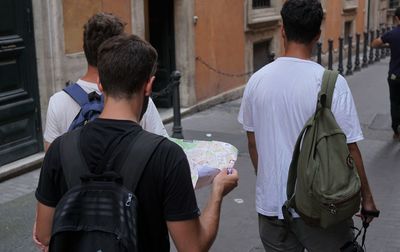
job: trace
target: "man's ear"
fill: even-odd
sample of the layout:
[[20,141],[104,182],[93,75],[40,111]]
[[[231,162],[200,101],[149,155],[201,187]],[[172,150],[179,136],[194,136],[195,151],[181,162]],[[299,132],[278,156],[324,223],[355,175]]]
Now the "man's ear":
[[97,77],[97,82],[96,80],[98,88],[101,93],[103,93],[103,88],[101,83],[100,82],[99,77]]
[[315,42],[319,41],[321,34],[321,29],[318,34],[315,36],[314,41]]
[[285,30],[283,24],[281,27],[281,35],[284,40],[286,39],[286,35]]
[[145,89],[144,90],[145,92],[145,96],[150,96],[152,92],[152,88],[155,78],[155,76],[152,76],[149,80],[145,85]]

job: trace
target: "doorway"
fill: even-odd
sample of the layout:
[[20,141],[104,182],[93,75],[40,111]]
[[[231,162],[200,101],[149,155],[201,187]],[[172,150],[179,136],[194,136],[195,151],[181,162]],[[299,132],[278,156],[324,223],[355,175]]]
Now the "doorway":
[[37,77],[35,49],[31,0],[2,0],[0,7],[0,166],[41,151],[43,147],[41,127],[40,112]]
[[[174,22],[174,7],[173,0],[165,0],[161,1],[155,0],[147,0],[147,6],[148,14],[146,18],[147,22],[147,37],[149,41],[158,53],[158,68],[154,85],[153,86],[153,91],[158,92],[165,88],[169,82],[171,72],[175,70],[176,66],[175,57],[175,45]],[[172,93],[166,95],[160,96],[154,99],[154,101],[157,107],[172,107]]]

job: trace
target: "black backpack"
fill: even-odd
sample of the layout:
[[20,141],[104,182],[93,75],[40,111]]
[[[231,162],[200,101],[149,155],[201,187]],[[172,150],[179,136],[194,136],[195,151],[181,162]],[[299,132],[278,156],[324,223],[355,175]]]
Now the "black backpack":
[[[137,218],[138,202],[134,193],[143,171],[156,148],[166,138],[141,130],[129,144],[122,144],[131,132],[127,132],[124,136],[113,141],[109,146],[103,158],[99,164],[101,173],[95,174],[90,172],[82,155],[80,145],[80,136],[81,128],[68,133],[62,137],[60,149],[63,172],[69,189],[56,206],[53,222],[52,234],[48,251],[72,251],[77,252],[81,251],[90,252],[138,251]],[[122,165],[117,171],[112,169],[115,157],[114,151],[122,146],[130,146],[122,152]]]

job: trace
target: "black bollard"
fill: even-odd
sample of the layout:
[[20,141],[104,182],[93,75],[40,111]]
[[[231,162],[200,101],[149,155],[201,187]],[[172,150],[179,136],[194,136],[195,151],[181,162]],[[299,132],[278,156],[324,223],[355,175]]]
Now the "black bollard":
[[348,51],[347,68],[346,75],[352,75],[353,73],[352,67],[353,69],[352,60],[352,35],[349,35],[348,38]]
[[[373,52],[374,50],[370,45],[369,58],[368,64],[373,64],[374,62],[374,54]],[[370,32],[370,42],[371,44],[374,39],[374,32],[372,29]]]
[[[380,60],[380,50],[381,49],[377,48],[375,50],[375,62],[381,61]],[[380,31],[378,28],[376,31],[376,37],[379,38],[380,36]]]
[[274,61],[275,59],[275,53],[271,52],[268,56],[268,63],[270,63]]
[[339,37],[339,56],[338,69],[339,73],[343,75],[343,70],[344,72],[343,65],[343,38],[341,37]]
[[355,64],[354,71],[359,71],[361,70],[360,63],[360,38],[361,36],[358,32],[356,35],[356,47]]
[[323,43],[319,42],[317,44],[317,63],[320,64],[322,63],[322,44]]
[[333,41],[334,40],[330,39],[328,41],[328,69],[331,70],[333,69]]
[[173,132],[172,137],[175,138],[181,139],[185,138],[183,136],[181,123],[180,102],[180,93],[179,89],[180,83],[181,74],[179,71],[176,71],[172,72],[170,77],[173,84],[173,118]]
[[368,32],[364,32],[363,34],[364,38],[363,43],[363,59],[362,68],[364,68],[368,66],[368,48],[369,36]]

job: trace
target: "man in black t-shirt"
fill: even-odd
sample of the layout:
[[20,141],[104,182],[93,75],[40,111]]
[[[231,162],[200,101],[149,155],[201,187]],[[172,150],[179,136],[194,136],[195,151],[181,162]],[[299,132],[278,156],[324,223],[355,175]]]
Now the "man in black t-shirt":
[[[392,30],[385,33],[379,38],[377,38],[372,42],[371,47],[377,48],[389,45],[391,51],[391,55],[389,69],[388,81],[389,85],[390,101],[390,106],[392,122],[392,128],[394,132],[393,138],[400,141],[400,27],[399,25]],[[395,18],[398,24],[400,21],[400,7],[398,7],[395,12]]]
[[[153,154],[144,171],[135,193],[139,201],[138,216],[138,230],[140,251],[170,251],[168,231],[179,251],[207,251],[211,246],[216,236],[219,221],[222,198],[237,186],[238,176],[236,169],[229,176],[225,169],[215,177],[208,203],[201,216],[198,209],[192,184],[189,165],[186,156],[180,147],[169,141],[162,141]],[[151,93],[157,57],[157,53],[151,45],[134,35],[121,35],[108,40],[99,48],[98,65],[100,82],[99,87],[105,97],[105,107],[99,118],[89,123],[81,131],[81,151],[90,170],[94,172],[113,139],[126,137],[133,138],[138,133],[143,130],[138,123],[145,110],[148,98]],[[50,239],[54,212],[57,204],[68,189],[63,172],[63,165],[60,159],[60,140],[63,136],[54,141],[46,154],[41,172],[39,183],[36,192],[37,203],[36,233],[38,239],[43,245],[48,245]],[[115,154],[114,167],[119,165],[123,150]],[[127,131],[133,133],[126,135]]]

